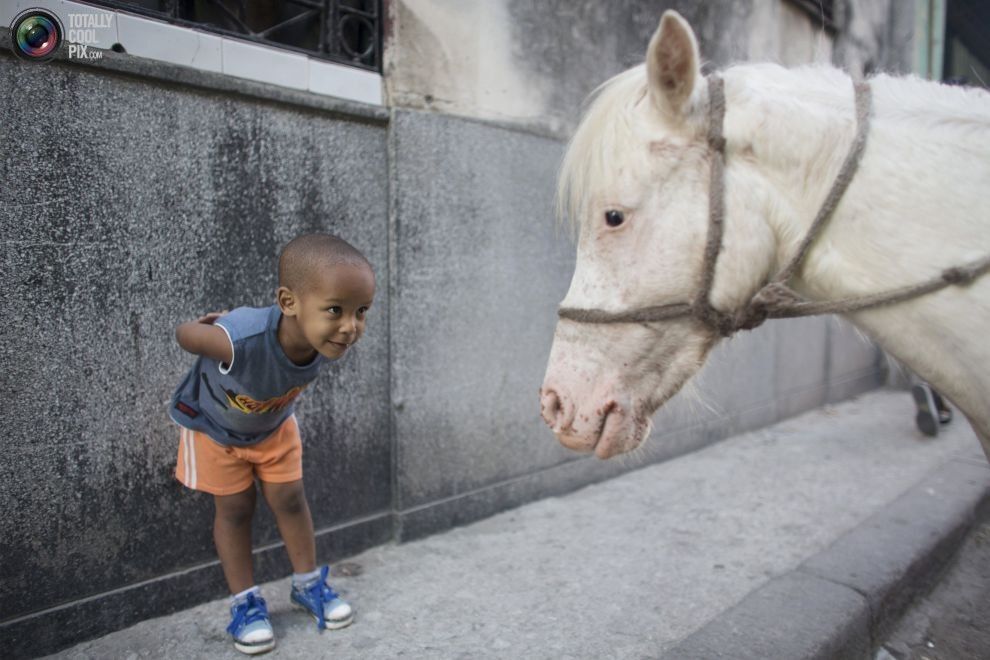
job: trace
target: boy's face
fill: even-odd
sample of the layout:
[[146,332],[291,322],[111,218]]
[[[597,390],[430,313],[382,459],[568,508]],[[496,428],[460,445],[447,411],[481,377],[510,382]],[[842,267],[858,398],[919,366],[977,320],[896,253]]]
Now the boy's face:
[[338,359],[362,336],[365,326],[365,316],[372,303],[375,291],[375,279],[371,269],[364,265],[338,264],[322,268],[305,291],[298,296],[292,310],[303,335],[312,348],[328,359]]

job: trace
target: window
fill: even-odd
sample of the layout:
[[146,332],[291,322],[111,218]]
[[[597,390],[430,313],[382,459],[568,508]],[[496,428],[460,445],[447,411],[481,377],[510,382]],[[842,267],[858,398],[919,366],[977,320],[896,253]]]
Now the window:
[[381,71],[382,0],[89,0],[93,4],[132,12],[186,27],[192,27],[263,44],[302,52],[308,55],[377,72]]
[[985,0],[949,0],[947,4],[944,69],[944,78],[954,82],[972,85],[990,86],[990,8]]

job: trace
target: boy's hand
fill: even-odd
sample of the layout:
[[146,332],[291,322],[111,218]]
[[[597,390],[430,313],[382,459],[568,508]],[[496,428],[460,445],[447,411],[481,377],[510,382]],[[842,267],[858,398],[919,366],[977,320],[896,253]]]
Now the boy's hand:
[[205,314],[197,319],[196,320],[197,323],[209,324],[213,324],[217,319],[229,312],[229,310],[225,310],[220,312],[212,312]]

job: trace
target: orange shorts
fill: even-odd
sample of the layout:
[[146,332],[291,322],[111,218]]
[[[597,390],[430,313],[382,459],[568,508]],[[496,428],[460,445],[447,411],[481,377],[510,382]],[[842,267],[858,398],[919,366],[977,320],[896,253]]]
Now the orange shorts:
[[259,443],[247,447],[221,445],[205,433],[180,427],[180,439],[175,477],[187,487],[216,495],[228,495],[241,492],[252,486],[255,476],[262,482],[284,483],[302,479],[302,445],[297,423],[294,415],[290,415],[278,429]]

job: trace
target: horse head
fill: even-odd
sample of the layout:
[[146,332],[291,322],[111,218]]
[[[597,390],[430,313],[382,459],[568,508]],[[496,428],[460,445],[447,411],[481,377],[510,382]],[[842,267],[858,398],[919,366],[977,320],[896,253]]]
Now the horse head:
[[[714,157],[709,137],[709,90],[701,73],[698,43],[690,26],[676,12],[667,11],[649,44],[645,64],[626,71],[603,85],[579,125],[564,155],[558,187],[558,205],[577,230],[577,261],[571,285],[560,307],[613,313],[692,302],[699,295],[709,223],[710,160]],[[693,316],[684,315],[659,322],[586,323],[563,314],[556,331],[541,395],[542,416],[564,446],[606,458],[636,448],[650,432],[652,414],[695,374],[718,339],[717,329]],[[717,310],[738,310],[766,280],[774,264],[775,236],[766,221],[769,196],[744,143],[739,143],[725,199],[726,211],[733,221],[726,225],[707,301]]]

